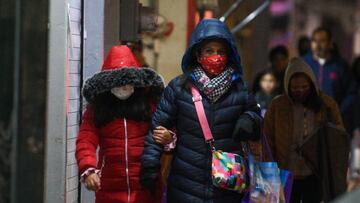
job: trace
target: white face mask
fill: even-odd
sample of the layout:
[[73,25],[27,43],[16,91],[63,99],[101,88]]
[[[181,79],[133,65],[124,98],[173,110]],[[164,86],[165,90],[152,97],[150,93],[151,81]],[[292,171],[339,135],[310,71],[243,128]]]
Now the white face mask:
[[117,97],[117,98],[121,100],[125,100],[129,98],[134,92],[134,86],[130,85],[123,85],[125,86],[115,87],[111,89],[111,93]]

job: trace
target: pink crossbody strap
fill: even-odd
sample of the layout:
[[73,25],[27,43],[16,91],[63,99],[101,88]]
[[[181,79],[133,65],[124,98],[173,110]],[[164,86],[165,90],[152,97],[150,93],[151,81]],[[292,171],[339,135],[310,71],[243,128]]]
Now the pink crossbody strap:
[[206,142],[212,142],[213,140],[213,138],[209,125],[205,112],[204,107],[202,101],[202,97],[199,92],[197,88],[194,85],[191,87],[192,97],[193,95],[192,99],[195,105],[197,115],[201,126],[204,137]]

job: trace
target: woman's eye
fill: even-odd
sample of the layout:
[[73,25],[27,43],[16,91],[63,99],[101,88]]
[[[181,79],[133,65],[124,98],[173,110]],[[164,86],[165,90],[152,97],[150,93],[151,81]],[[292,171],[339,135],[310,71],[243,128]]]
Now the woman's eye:
[[211,49],[205,49],[204,53],[205,52],[207,54],[212,54],[214,51]]
[[226,56],[226,51],[218,51],[218,55],[224,56],[225,54]]

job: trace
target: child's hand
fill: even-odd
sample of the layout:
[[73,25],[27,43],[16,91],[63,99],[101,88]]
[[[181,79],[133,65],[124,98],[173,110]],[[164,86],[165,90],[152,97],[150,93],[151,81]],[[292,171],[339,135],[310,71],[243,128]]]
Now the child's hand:
[[172,142],[173,139],[171,134],[170,131],[165,128],[161,126],[158,126],[153,132],[153,139],[159,144],[160,144],[164,145],[169,143]]
[[86,188],[93,191],[97,191],[101,189],[100,184],[100,179],[98,175],[99,174],[93,173],[91,174],[85,178],[85,184]]

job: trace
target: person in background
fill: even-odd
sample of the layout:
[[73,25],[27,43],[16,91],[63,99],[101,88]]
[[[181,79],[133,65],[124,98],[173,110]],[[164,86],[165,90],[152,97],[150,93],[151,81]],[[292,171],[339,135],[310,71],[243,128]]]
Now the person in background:
[[298,51],[298,55],[302,57],[303,57],[310,52],[311,52],[311,40],[306,36],[301,36],[298,41],[297,47]]
[[343,125],[340,112],[336,102],[330,97],[321,92],[318,87],[315,76],[309,66],[300,58],[295,58],[290,61],[285,76],[284,85],[285,93],[275,98],[270,105],[265,115],[264,124],[264,132],[275,160],[278,164],[280,168],[289,169],[294,175],[294,180],[291,201],[293,203],[314,203],[321,202],[322,198],[322,186],[319,177],[316,176],[314,171],[308,165],[301,153],[299,153],[298,148],[308,137],[312,135],[317,128],[321,126],[325,119],[327,120],[327,115],[330,114],[330,122],[342,129]]
[[[217,149],[238,154],[242,152],[240,141],[259,140],[260,136],[262,119],[260,113],[260,109],[242,77],[242,67],[233,36],[224,23],[216,19],[205,19],[199,23],[192,34],[189,46],[185,52],[182,61],[183,75],[179,76],[172,80],[166,88],[160,101],[152,120],[152,128],[154,129],[158,126],[162,126],[169,130],[175,128],[177,137],[176,146],[168,180],[167,191],[167,202],[172,203],[202,203],[206,202],[219,203],[238,203],[242,201],[243,195],[235,192],[218,188],[213,185],[211,165],[212,161],[211,147],[205,141],[194,104],[191,88],[197,88],[201,94],[205,113],[214,138],[214,144]],[[151,130],[145,140],[145,148],[142,160],[141,182],[144,187],[152,190],[159,177],[161,155],[164,151],[163,143],[156,140]]]
[[264,117],[266,111],[268,107],[268,106],[274,97],[278,95],[277,88],[278,84],[275,73],[274,71],[270,69],[266,69],[266,70],[261,71],[256,77],[253,84],[253,91],[256,100],[260,106],[262,116]]
[[278,82],[278,90],[276,90],[280,93],[283,93],[284,89],[283,90],[284,77],[285,73],[289,60],[289,55],[288,51],[286,47],[282,45],[280,45],[271,49],[269,53],[269,57],[271,68],[275,73],[276,74],[276,78]]
[[347,129],[352,135],[356,128],[360,128],[360,57],[356,57],[358,58],[355,58],[353,63],[352,65],[352,69],[353,75],[357,83],[357,89],[356,94],[350,105],[350,106],[344,113],[344,121]]
[[318,82],[319,88],[327,95],[333,98],[338,104],[342,113],[348,110],[353,98],[356,93],[356,84],[350,72],[350,70],[346,62],[334,49],[334,44],[332,34],[328,28],[320,27],[315,29],[312,35],[311,42],[311,46],[312,52],[304,56],[304,60],[308,63],[314,72]]

